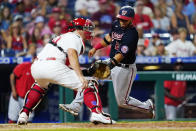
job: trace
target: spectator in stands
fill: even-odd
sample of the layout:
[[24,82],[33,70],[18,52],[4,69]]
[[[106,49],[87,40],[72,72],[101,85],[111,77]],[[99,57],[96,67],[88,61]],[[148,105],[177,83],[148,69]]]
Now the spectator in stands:
[[43,36],[41,36],[41,32],[39,28],[35,28],[32,35],[31,36],[29,42],[29,44],[33,44],[32,43],[36,45],[37,51],[37,53],[40,52],[41,48],[42,49],[44,45],[43,38]]
[[170,30],[170,21],[168,17],[164,16],[163,12],[162,11],[157,5],[154,10],[154,16],[152,20],[154,26],[155,32],[160,32],[158,33],[167,32]]
[[[166,81],[168,80],[164,81],[165,98],[165,111],[166,119],[169,120],[174,120],[178,117],[183,117],[183,109],[181,105],[184,100],[185,100],[185,96],[187,85],[186,81]],[[181,62],[177,62],[174,67],[174,70],[177,71],[181,71],[183,70],[183,66]]]
[[61,34],[61,30],[62,30],[60,21],[56,21],[54,26],[52,30],[54,36],[59,36]]
[[[32,10],[31,13],[31,17],[34,12],[37,13],[36,16],[41,15],[42,16],[46,16],[47,12],[48,14],[47,10],[48,6],[47,8],[48,2],[47,0],[38,0],[37,3],[38,1],[37,7]],[[33,17],[35,18],[34,15]]]
[[145,52],[144,54],[145,48],[144,43],[144,39],[140,39],[139,38],[138,43],[136,54],[138,56],[145,56]]
[[187,16],[182,13],[183,7],[183,3],[179,1],[180,2],[177,2],[176,6],[175,11],[172,16],[171,19],[171,24],[172,28],[176,29],[179,28],[183,28],[188,29],[188,32],[191,32],[191,28],[189,20]]
[[30,22],[31,20],[31,12],[35,7],[34,2],[31,1],[33,0],[23,0],[24,4],[23,9],[24,7],[24,16],[23,23],[26,24]]
[[11,11],[12,13],[15,7],[15,4],[14,3],[9,1],[10,0],[1,0],[1,1],[0,4],[1,2],[0,7],[1,9],[5,7],[5,6],[9,8]]
[[73,17],[74,19],[74,13],[71,9],[67,8],[68,4],[68,1],[67,3],[68,0],[59,0],[58,2],[58,6],[61,10],[61,14],[60,19],[65,19],[67,21],[71,21],[72,19]]
[[195,35],[196,31],[196,13],[192,16],[191,21],[191,33],[194,33]]
[[104,3],[106,1],[108,2],[108,6],[107,10],[112,16],[116,16],[118,13],[120,9],[120,6],[117,4],[115,4],[114,0],[103,0],[99,0],[99,3]]
[[[27,93],[27,92],[31,87],[34,82],[34,80],[31,74],[30,67],[31,69],[31,63],[29,62],[25,62],[27,63],[23,63],[16,66],[13,71],[10,75],[10,79],[11,91],[12,91],[10,97],[9,105],[8,110],[8,119],[9,119],[8,123],[16,123],[18,118],[18,115],[23,105],[24,101],[25,94]],[[32,113],[29,120],[32,121],[34,114],[35,113]]]
[[35,58],[36,54],[36,45],[32,43],[32,44],[29,45],[28,50],[25,56],[26,57],[30,57]]
[[111,28],[112,22],[114,20],[114,16],[108,12],[109,2],[106,0],[100,0],[99,2],[99,6],[100,10],[91,16],[93,17],[91,18],[95,25],[99,27],[102,31],[103,29],[105,33],[108,33],[109,32]]
[[29,34],[32,35],[34,28],[38,28],[40,30],[41,34],[41,36],[44,36],[44,34],[52,34],[52,33],[49,27],[46,25],[45,26],[45,22],[44,24],[45,20],[43,16],[37,16],[35,20],[35,23],[34,27],[33,27],[29,30]]
[[12,21],[12,16],[9,8],[5,6],[1,11],[0,16],[0,31],[4,31],[5,32],[9,27]]
[[144,31],[144,32],[148,32],[153,28],[153,24],[150,17],[148,15],[144,14],[143,13],[143,8],[144,6],[142,1],[138,1],[136,4],[136,11],[137,11],[134,18],[134,21],[133,21],[137,28],[145,30]]
[[34,58],[36,55],[36,44],[32,43],[31,43],[28,48],[28,51],[26,52],[22,52],[17,54],[16,57],[20,57],[21,56]]
[[20,26],[21,30],[21,34],[26,35],[26,29],[24,28],[26,28],[23,23],[23,16],[21,15],[16,15],[13,20],[13,22],[15,22]]
[[159,39],[160,40],[159,34],[153,34],[152,36],[152,40],[151,40],[149,45],[147,49],[145,50],[145,54],[148,56],[155,56],[156,54],[156,43]]
[[191,41],[187,41],[186,39],[187,35],[187,30],[184,28],[179,28],[178,33],[179,31],[179,39],[176,40],[172,42],[168,45],[166,46],[166,50],[167,50],[170,56],[177,57],[189,57],[193,56],[196,52],[196,48]]
[[10,27],[9,33],[10,33],[7,40],[7,48],[10,49],[14,50],[16,54],[20,52],[28,50],[27,49],[27,43],[26,39],[22,36],[21,30],[21,26],[19,26],[17,22],[14,22]]
[[150,8],[152,11],[153,13],[154,11],[154,4],[150,1],[152,0],[143,0],[145,6]]
[[164,15],[165,16],[166,16],[170,19],[171,18],[173,14],[173,10],[167,5],[167,0],[158,0],[158,5],[159,9],[161,9]]
[[162,40],[158,40],[157,42],[156,40],[156,51],[155,56],[167,56],[168,54],[166,50],[165,51],[165,46]]
[[47,43],[48,45],[49,40],[51,39],[51,35],[49,34],[45,34],[43,37],[44,47]]
[[[0,50],[7,48],[6,47],[6,43],[2,36],[2,33],[0,31]],[[3,54],[0,55],[1,57],[2,55]]]
[[99,11],[99,5],[98,1],[100,0],[76,0],[75,5],[75,15],[78,17],[82,17],[80,16],[87,18],[92,16],[95,12]]
[[191,18],[191,16],[195,14],[196,10],[196,0],[191,0],[193,1],[188,1],[190,2],[186,5],[185,6],[183,12],[184,14],[190,18]]
[[[46,7],[46,17],[49,17],[52,12],[53,7],[57,7],[58,1],[59,0],[47,0],[47,2],[45,3],[47,4]],[[43,0],[45,1],[46,1],[46,0]]]
[[21,15],[16,15],[13,20],[13,22],[18,22],[18,25],[23,26],[23,16]]
[[179,39],[179,34],[177,29],[172,29],[171,31],[170,29],[171,38],[170,36],[170,41],[174,41],[178,39]]
[[[50,30],[53,30],[54,26],[55,26],[56,22],[60,22],[61,26],[62,29],[65,29],[68,23],[68,21],[72,20],[71,19],[71,16],[65,12],[62,12],[61,8],[57,7],[56,7],[52,9],[52,14],[49,20],[48,25],[50,28]],[[62,31],[62,33],[65,33],[63,30]]]
[[52,30],[56,22],[56,21],[60,21],[60,17],[61,9],[57,7],[55,7],[52,9],[52,13],[48,23],[48,25],[50,28],[50,30]]
[[194,34],[193,39],[193,43],[196,48],[196,34]]
[[[146,0],[137,0],[136,5],[135,3],[136,7],[135,10],[134,8],[136,15],[138,13],[137,10],[137,5],[142,5],[142,14],[148,15],[150,18],[153,18],[153,12],[151,8],[147,6],[149,4],[144,2],[146,2]],[[149,0],[147,0],[147,1],[148,1]]]
[[24,2],[22,1],[17,1],[16,6],[15,10],[14,8],[13,16],[20,14],[21,15],[24,17],[25,17],[25,13]]

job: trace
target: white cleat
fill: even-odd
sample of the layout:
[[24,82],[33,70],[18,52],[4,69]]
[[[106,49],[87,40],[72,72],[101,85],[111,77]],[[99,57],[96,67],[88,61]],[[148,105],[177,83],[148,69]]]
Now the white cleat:
[[68,112],[72,114],[73,115],[77,116],[79,114],[79,110],[77,110],[77,108],[72,107],[71,104],[59,104],[59,108],[66,112]]
[[154,119],[155,117],[155,108],[153,103],[151,99],[149,99],[145,102],[149,104],[149,113],[151,114],[151,118]]
[[107,116],[102,114],[103,113],[98,113],[92,112],[90,119],[91,122],[95,124],[100,124],[98,123],[107,124],[114,124],[117,122],[111,119],[111,118]]
[[26,113],[24,112],[23,112],[19,114],[19,117],[17,123],[19,125],[26,125],[28,121],[28,117]]

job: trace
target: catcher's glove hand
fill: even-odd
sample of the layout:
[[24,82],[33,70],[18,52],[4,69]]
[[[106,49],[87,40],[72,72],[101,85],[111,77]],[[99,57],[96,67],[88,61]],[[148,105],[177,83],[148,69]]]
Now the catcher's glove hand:
[[93,76],[98,78],[99,79],[104,79],[109,77],[111,72],[111,69],[118,64],[116,60],[113,58],[108,58],[110,59],[103,60],[99,60],[95,61],[95,63],[91,65],[92,66],[86,69],[83,69],[82,72],[84,76]]
[[99,79],[105,79],[109,77],[111,72],[110,68],[108,64],[104,63],[104,61],[100,60],[96,61],[90,68],[90,69],[93,73],[92,74],[93,76],[98,78]]

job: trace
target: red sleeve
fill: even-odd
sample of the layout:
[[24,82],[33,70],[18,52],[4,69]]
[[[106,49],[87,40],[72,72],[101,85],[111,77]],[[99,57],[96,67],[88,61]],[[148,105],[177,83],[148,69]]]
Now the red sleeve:
[[23,67],[24,64],[20,64],[15,67],[13,72],[16,77],[20,77],[22,75]]
[[149,23],[150,28],[154,28],[152,27],[154,26],[151,19],[147,14],[147,18]]
[[172,88],[171,87],[171,81],[164,81],[164,87],[168,89]]

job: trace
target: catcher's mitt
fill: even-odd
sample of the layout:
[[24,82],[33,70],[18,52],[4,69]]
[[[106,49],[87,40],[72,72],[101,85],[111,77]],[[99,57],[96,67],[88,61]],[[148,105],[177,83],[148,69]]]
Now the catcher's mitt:
[[111,72],[110,69],[110,68],[107,64],[102,62],[103,61],[98,61],[94,63],[91,68],[95,69],[94,70],[93,76],[98,78],[99,79],[105,79],[109,77]]

